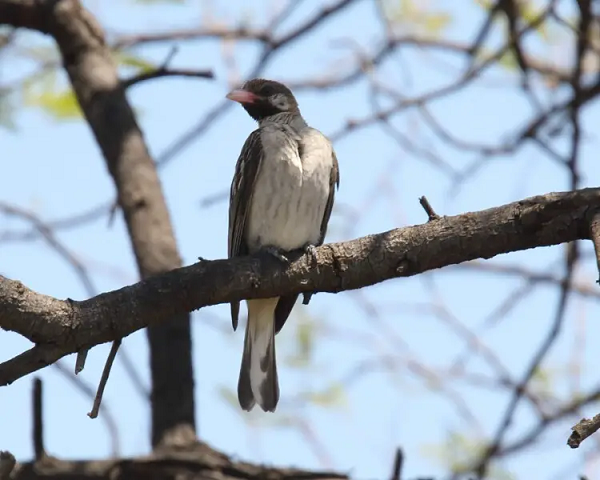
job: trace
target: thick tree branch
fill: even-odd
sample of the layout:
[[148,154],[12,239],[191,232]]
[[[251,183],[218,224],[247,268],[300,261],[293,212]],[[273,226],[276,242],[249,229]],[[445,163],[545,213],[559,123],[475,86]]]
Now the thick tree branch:
[[[65,69],[82,110],[98,143],[115,184],[141,278],[180,267],[181,262],[167,209],[154,162],[149,153],[133,111],[127,100],[110,48],[106,44],[103,32],[93,16],[76,0],[0,0],[0,23],[33,29],[50,34],[57,43]],[[194,437],[195,420],[189,315],[182,310],[176,319],[158,326],[151,326],[148,331],[150,345],[152,381],[152,444],[156,445],[182,435],[189,439]],[[42,351],[33,349],[26,354],[29,367],[42,365],[65,353],[51,348]],[[83,367],[84,349],[78,360],[78,367]],[[23,371],[24,359],[16,365]],[[44,357],[36,358],[37,351],[44,353]]]
[[[35,462],[17,465],[12,476],[13,480],[72,480],[76,479],[99,480],[173,480],[184,478],[235,480],[269,479],[274,480],[336,480],[349,479],[347,475],[331,472],[322,472],[306,471],[290,468],[277,468],[258,465],[233,460],[228,456],[213,449],[203,443],[199,442],[184,449],[159,450],[147,457],[100,461],[65,461],[54,458],[49,458],[42,462]],[[2,452],[0,452],[0,463],[2,460]]]
[[39,345],[20,356],[0,365],[0,385],[6,385],[72,352],[126,336],[146,326],[160,324],[175,316],[203,307],[242,299],[278,296],[295,292],[338,292],[372,285],[392,278],[416,275],[426,271],[481,258],[489,258],[505,253],[590,238],[590,222],[600,207],[600,189],[586,189],[538,196],[483,211],[442,218],[420,225],[403,228],[342,243],[324,245],[317,249],[318,268],[307,258],[298,252],[290,266],[285,269],[276,262],[257,256],[227,260],[205,261],[149,278],[139,283],[80,302],[70,300],[64,301],[33,292],[18,282],[0,276],[0,327],[19,333]]

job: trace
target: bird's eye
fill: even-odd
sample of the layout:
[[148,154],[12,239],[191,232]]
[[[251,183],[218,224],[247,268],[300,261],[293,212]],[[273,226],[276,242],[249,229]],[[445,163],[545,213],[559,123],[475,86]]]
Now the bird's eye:
[[266,97],[271,96],[274,92],[274,90],[272,86],[270,85],[265,85],[260,91],[260,93],[261,95]]

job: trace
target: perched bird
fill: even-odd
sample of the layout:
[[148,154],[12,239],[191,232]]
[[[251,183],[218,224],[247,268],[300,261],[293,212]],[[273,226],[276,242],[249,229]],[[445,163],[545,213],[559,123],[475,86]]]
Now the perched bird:
[[[308,126],[301,114],[295,97],[284,84],[264,79],[254,79],[228,94],[226,98],[240,103],[252,118],[258,122],[258,128],[249,135],[238,158],[230,192],[228,247],[228,258],[263,252],[287,263],[286,252],[301,249],[314,255],[314,247],[323,243],[332,209],[335,189],[339,184],[338,163],[330,141],[319,131]],[[274,411],[279,399],[279,390],[275,351],[275,334],[279,332],[289,316],[298,296],[294,294],[275,298],[247,300],[248,316],[238,387],[238,398],[242,408],[249,412],[257,402],[264,411]],[[238,326],[239,302],[232,302],[230,307],[234,331]]]

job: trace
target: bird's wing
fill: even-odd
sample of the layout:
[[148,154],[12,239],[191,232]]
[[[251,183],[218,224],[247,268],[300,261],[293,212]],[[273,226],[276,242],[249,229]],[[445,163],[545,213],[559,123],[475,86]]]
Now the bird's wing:
[[[237,162],[235,172],[230,191],[228,242],[228,257],[231,258],[248,254],[248,248],[245,238],[245,229],[257,175],[263,155],[263,151],[260,130],[254,130],[247,139],[243,147]],[[235,331],[238,325],[239,307],[239,302],[231,302],[232,325]]]
[[339,188],[339,183],[340,179],[339,174],[339,168],[337,158],[335,152],[332,148],[332,168],[330,174],[330,189],[323,218],[321,225],[321,233],[319,245],[323,244],[326,235],[328,224],[331,214],[333,206],[335,193],[336,188]]

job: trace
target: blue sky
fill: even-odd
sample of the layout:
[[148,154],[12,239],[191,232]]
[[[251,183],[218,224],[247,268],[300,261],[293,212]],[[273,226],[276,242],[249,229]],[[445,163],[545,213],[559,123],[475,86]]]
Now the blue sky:
[[[194,359],[199,437],[234,457],[271,464],[340,469],[359,479],[388,477],[396,446],[406,449],[406,476],[440,475],[446,471],[437,451],[451,432],[460,432],[474,443],[493,435],[510,396],[507,390],[482,388],[443,373],[440,378],[424,380],[422,371],[443,372],[470,347],[445,323],[430,313],[432,303],[444,306],[457,321],[476,331],[518,380],[551,323],[559,296],[553,288],[541,287],[494,326],[483,330],[484,320],[521,281],[452,268],[413,278],[391,281],[358,292],[315,296],[309,307],[300,307],[277,339],[282,399],[276,415],[247,415],[223,398],[222,389],[235,390],[244,334],[231,332],[226,305],[193,313]],[[530,144],[513,154],[483,160],[485,167],[456,190],[449,178],[390,139],[380,127],[374,126],[349,135],[334,144],[341,168],[341,184],[328,240],[339,241],[427,220],[417,198],[425,194],[439,213],[449,215],[491,207],[529,196],[569,188],[566,172]],[[56,122],[38,108],[22,108],[16,117],[17,132],[0,131],[0,199],[32,210],[49,220],[80,213],[114,198],[114,186],[87,125],[81,121]],[[204,133],[159,171],[185,265],[199,257],[220,259],[226,255],[227,205],[223,202],[202,209],[201,199],[228,189],[239,150],[254,124],[241,108],[233,106]],[[222,100],[228,89],[224,49],[216,39],[181,43],[171,66],[215,70],[215,81],[173,78],[140,84],[128,92],[153,157],[157,158]],[[512,73],[496,69],[466,90],[431,104],[431,111],[455,136],[474,142],[501,144],[533,114]],[[371,1],[360,2],[271,60],[263,76],[298,82],[343,67],[352,59],[351,40],[360,48],[370,48],[381,35]],[[148,6],[129,2],[87,2],[112,38],[118,35],[193,27],[211,22],[265,24],[267,3],[189,1]],[[64,458],[103,458],[113,449],[104,422],[86,417],[92,402],[76,391],[54,367],[41,371],[45,389],[46,446],[49,452]],[[571,298],[561,338],[544,364],[545,379],[559,398],[566,399],[597,384],[595,348],[584,341],[597,335],[598,302]],[[58,231],[58,236],[90,270],[98,293],[136,282],[136,269],[121,215],[108,229],[106,216],[81,228]],[[88,296],[71,268],[41,241],[21,243],[5,242],[0,246],[0,274],[20,280],[34,290],[61,298],[83,299]],[[599,463],[593,461],[591,441],[576,452],[565,447],[572,418],[549,430],[535,447],[508,458],[502,466],[519,478],[561,478],[561,470],[598,476]],[[408,48],[380,68],[376,76],[409,97],[449,84],[465,67],[462,59]],[[120,454],[140,455],[149,449],[149,411],[117,361],[105,393],[105,406],[119,422]],[[328,135],[339,131],[349,119],[367,117],[371,111],[366,81],[332,91],[300,90],[297,95],[306,121]],[[0,398],[0,449],[9,449],[22,461],[32,456],[30,395],[32,376],[3,389]],[[426,129],[414,110],[394,118],[395,126],[417,144],[431,150],[459,171],[479,157],[448,147]],[[453,19],[444,36],[463,43],[472,39],[484,15],[470,0],[462,0],[446,7]],[[563,246],[511,254],[491,261],[561,274]],[[582,151],[582,186],[593,186],[600,171],[596,161],[598,142],[590,128],[600,121],[599,109],[595,105],[584,111],[585,140]],[[298,347],[298,330],[310,324],[316,337],[309,364],[301,369],[289,365]],[[147,351],[144,331],[126,338],[124,346],[148,384]],[[10,84],[31,70],[34,64],[14,56],[1,59],[0,84]],[[333,387],[344,392],[342,405],[325,408],[303,400],[304,393]],[[110,346],[93,348],[81,379],[95,387]],[[533,40],[529,45],[535,53],[568,66],[570,51],[559,42],[548,48]],[[256,45],[239,44],[233,49],[242,77],[251,69],[260,51]],[[322,8],[321,1],[306,0],[277,32],[283,33]],[[28,349],[28,341],[4,331],[0,335],[2,360]],[[519,438],[536,421],[531,409],[523,402],[507,441]],[[494,376],[490,366],[473,353],[466,367],[470,375]],[[144,58],[160,63],[171,49],[172,43],[139,49]],[[591,285],[598,276],[589,260],[578,269],[577,280]],[[28,227],[17,219],[0,217],[0,234]],[[51,45],[46,38],[27,33],[20,38],[21,45]],[[453,397],[461,397],[475,416],[467,420]],[[560,89],[542,96],[545,102],[564,97],[569,91]],[[577,359],[583,366],[576,380],[571,365]],[[323,449],[305,440],[312,432]],[[355,220],[342,213],[352,209],[360,214]],[[563,151],[569,144],[559,139],[556,147]],[[378,307],[378,316],[366,308],[369,303]],[[431,2],[431,8],[441,10],[442,2]],[[72,369],[74,355],[63,362]],[[593,406],[584,413],[598,413]]]

